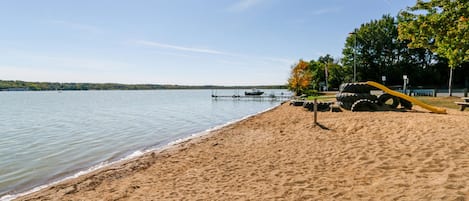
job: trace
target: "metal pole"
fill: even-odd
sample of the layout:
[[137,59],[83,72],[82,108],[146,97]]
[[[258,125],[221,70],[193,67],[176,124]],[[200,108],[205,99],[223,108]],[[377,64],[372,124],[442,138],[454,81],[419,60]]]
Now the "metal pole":
[[328,91],[328,69],[329,61],[327,61],[325,67],[325,87],[326,87],[325,91]]
[[356,81],[356,54],[357,38],[355,31],[354,33],[354,67],[353,71],[354,71],[353,80],[354,84]]
[[453,73],[453,69],[451,66],[450,70],[449,81],[448,88],[449,96],[452,96],[452,81]]

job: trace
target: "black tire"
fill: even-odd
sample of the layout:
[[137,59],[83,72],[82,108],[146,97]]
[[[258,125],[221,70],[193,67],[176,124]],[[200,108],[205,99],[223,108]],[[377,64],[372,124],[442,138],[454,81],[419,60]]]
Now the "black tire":
[[292,104],[293,102],[293,106],[303,106],[304,105],[304,101],[293,101]]
[[330,105],[333,103],[329,102],[322,102],[318,103],[318,108],[317,106],[318,111],[329,111],[330,109]]
[[340,85],[339,90],[340,93],[370,93],[372,87],[365,83],[344,83]]
[[[378,104],[381,105],[386,105],[392,108],[397,108],[400,102],[400,99],[397,97],[387,93],[382,93],[378,98]],[[390,104],[386,104],[386,103],[388,100],[392,100],[392,103]]]
[[347,110],[350,110],[353,104],[354,103],[346,102],[338,102],[339,106]]
[[[329,111],[330,109],[330,104],[331,106],[332,102],[318,102],[317,105],[317,111]],[[309,110],[310,111],[314,111],[314,103],[312,102],[306,102],[303,107]]]
[[360,99],[368,99],[372,101],[377,101],[378,99],[376,95],[374,95],[367,93],[340,93],[336,95],[336,97],[337,101],[342,102],[352,102],[352,103]]
[[362,99],[366,99],[372,101],[372,102],[376,102],[378,98],[377,97],[377,96],[369,94],[370,93],[340,93],[336,95],[336,98],[339,103],[339,107],[340,106],[345,109],[350,110],[353,104],[354,103],[358,100]]
[[401,98],[399,102],[400,102],[401,107],[405,108],[406,109],[411,110],[413,105],[412,104],[412,103],[408,101]]
[[313,103],[309,102],[305,102],[303,105],[303,107],[309,110],[313,108]]
[[371,101],[367,99],[361,99],[357,101],[352,105],[351,110],[352,112],[369,111],[376,111],[378,109],[378,105],[372,101]]

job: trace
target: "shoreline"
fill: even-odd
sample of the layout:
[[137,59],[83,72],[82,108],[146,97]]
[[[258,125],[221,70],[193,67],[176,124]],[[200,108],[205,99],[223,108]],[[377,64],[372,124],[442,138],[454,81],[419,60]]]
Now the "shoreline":
[[280,106],[285,102],[282,102],[278,105],[274,106],[253,114],[249,115],[218,125],[214,126],[203,131],[198,132],[190,134],[186,137],[181,138],[173,140],[163,145],[147,149],[142,150],[128,151],[132,153],[114,161],[104,161],[92,166],[88,168],[84,168],[77,172],[63,178],[53,179],[48,183],[37,186],[25,191],[14,194],[5,194],[0,197],[0,201],[8,201],[20,198],[37,192],[52,186],[87,175],[114,166],[118,166],[120,164],[132,161],[149,154],[155,153],[159,153],[167,149],[171,149],[180,144],[185,143],[198,138],[203,137],[223,128],[261,114],[270,111]]
[[430,199],[442,199],[449,200],[469,198],[469,173],[469,158],[466,154],[469,150],[468,113],[450,110],[448,115],[431,114],[419,108],[410,112],[368,112],[354,113],[346,111],[339,113],[324,112],[318,113],[319,121],[323,127],[312,126],[312,113],[306,111],[301,107],[295,107],[284,104],[272,109],[210,132],[208,134],[184,141],[164,150],[145,154],[141,156],[47,188],[20,198],[18,200],[113,200],[117,199],[132,200],[216,199],[220,200],[251,199],[268,200],[275,199],[364,200],[385,200],[402,199],[407,200]]

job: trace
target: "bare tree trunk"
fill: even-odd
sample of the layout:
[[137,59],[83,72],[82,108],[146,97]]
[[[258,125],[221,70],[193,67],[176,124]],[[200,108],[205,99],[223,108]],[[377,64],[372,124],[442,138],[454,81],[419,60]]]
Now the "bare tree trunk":
[[453,73],[453,69],[454,68],[450,67],[449,83],[448,85],[449,89],[449,96],[452,96],[452,81]]

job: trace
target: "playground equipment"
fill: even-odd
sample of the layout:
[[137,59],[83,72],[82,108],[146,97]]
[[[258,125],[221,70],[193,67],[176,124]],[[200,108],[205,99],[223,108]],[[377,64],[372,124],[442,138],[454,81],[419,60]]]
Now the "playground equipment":
[[[419,106],[432,112],[442,114],[446,114],[446,110],[443,108],[435,107],[424,103],[414,98],[396,91],[394,91],[376,82],[368,81],[369,82],[353,83],[345,83],[340,86],[339,92],[336,96],[338,103],[342,108],[353,111],[374,111],[390,109],[394,109],[400,106],[405,109],[411,109],[414,104]],[[384,93],[378,96],[374,95],[370,93],[373,88],[381,89]]]

